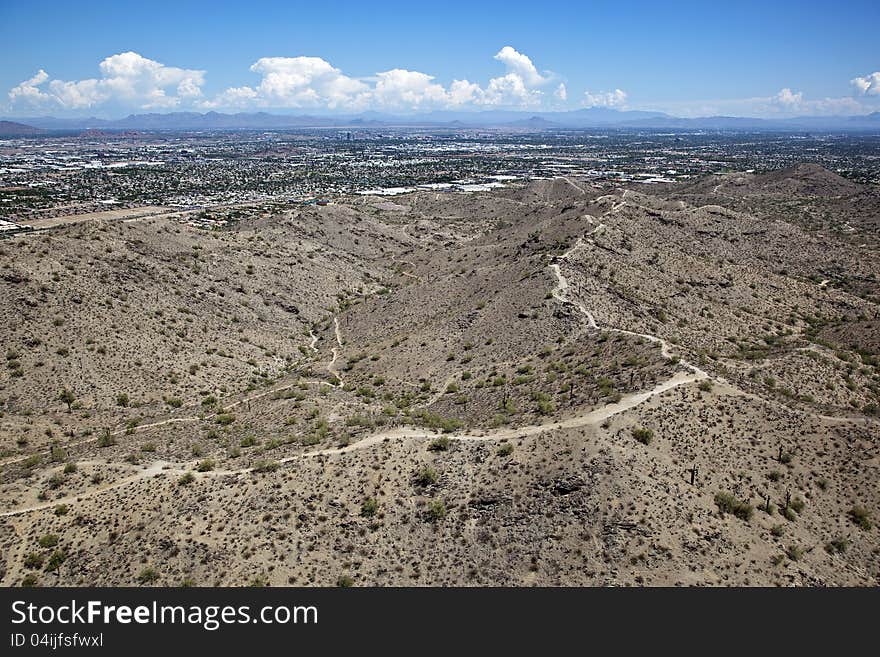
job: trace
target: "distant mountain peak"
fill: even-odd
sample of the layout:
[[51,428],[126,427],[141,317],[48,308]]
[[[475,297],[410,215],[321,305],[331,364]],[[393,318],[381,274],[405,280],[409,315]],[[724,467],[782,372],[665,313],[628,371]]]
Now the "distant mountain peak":
[[45,130],[29,125],[21,123],[9,121],[0,120],[0,136],[23,136],[44,134]]

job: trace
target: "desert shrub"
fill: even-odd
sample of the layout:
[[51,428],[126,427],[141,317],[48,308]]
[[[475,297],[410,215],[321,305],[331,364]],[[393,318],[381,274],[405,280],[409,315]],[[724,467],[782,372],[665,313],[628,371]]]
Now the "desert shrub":
[[747,521],[751,519],[753,512],[753,507],[747,502],[739,500],[730,493],[722,492],[718,492],[715,496],[714,500],[719,509],[722,514],[730,513],[742,520]]
[[24,561],[24,567],[30,569],[38,569],[42,567],[44,562],[44,558],[41,554],[37,553],[31,553],[27,555]]
[[213,470],[215,466],[215,462],[211,459],[203,459],[196,467],[197,472],[207,472]]
[[425,466],[416,474],[415,481],[420,486],[426,487],[436,483],[438,479],[438,476],[435,470],[429,466]]
[[786,555],[790,560],[795,561],[799,561],[803,557],[804,553],[803,549],[797,546],[793,545],[786,548]]
[[500,445],[496,451],[496,454],[503,457],[509,456],[514,452],[514,447],[512,443],[504,443]]
[[185,486],[190,484],[195,481],[195,477],[192,472],[188,472],[179,478],[177,483],[181,486]]
[[38,545],[43,548],[46,549],[53,547],[57,545],[59,541],[59,537],[54,534],[45,534],[38,539]]
[[440,498],[436,498],[428,504],[426,512],[427,517],[430,522],[437,522],[445,517],[447,512],[444,501]]
[[49,572],[57,570],[66,559],[67,555],[64,550],[58,549],[53,552],[45,566],[45,570]]
[[114,437],[111,433],[109,429],[106,429],[98,439],[97,444],[98,448],[104,448],[112,446],[116,444],[116,441]]
[[373,517],[376,513],[378,509],[378,505],[377,501],[373,497],[369,497],[362,503],[360,515],[364,517]]
[[828,542],[825,546],[825,550],[830,554],[840,554],[845,552],[848,546],[848,540],[843,537],[838,537]]
[[451,433],[462,426],[462,422],[455,418],[446,418],[423,410],[414,416],[425,427],[436,430],[440,430],[445,433]]
[[152,583],[159,579],[159,575],[157,571],[151,567],[145,567],[138,575],[137,579],[139,583],[143,585]]
[[864,507],[856,505],[852,507],[848,513],[849,516],[852,521],[863,530],[870,530],[873,525],[870,512]]
[[648,445],[652,440],[654,435],[653,430],[645,428],[634,428],[632,431],[633,438],[644,445]]
[[127,393],[121,393],[117,395],[116,400],[117,405],[121,407],[126,407],[129,405],[130,401],[129,397]]
[[66,388],[61,391],[59,395],[59,400],[66,404],[68,408],[68,411],[70,411],[71,407],[75,400],[73,392]]
[[337,586],[345,588],[353,586],[354,582],[352,578],[348,574],[343,574],[338,578],[337,582]]
[[222,413],[217,415],[215,419],[216,423],[223,426],[227,426],[231,424],[235,421],[235,415],[230,413]]
[[369,427],[373,426],[373,421],[368,417],[359,415],[355,415],[350,417],[346,419],[346,426],[352,426]]
[[262,459],[255,462],[252,467],[253,472],[259,473],[270,472],[275,470],[281,465],[276,461],[271,461]]
[[433,440],[428,446],[428,450],[433,451],[445,451],[449,448],[450,442],[450,438],[442,436]]

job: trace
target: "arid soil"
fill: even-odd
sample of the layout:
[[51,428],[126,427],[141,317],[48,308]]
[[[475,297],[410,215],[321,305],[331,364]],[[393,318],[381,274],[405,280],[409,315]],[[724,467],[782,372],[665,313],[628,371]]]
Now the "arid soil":
[[5,359],[0,378],[0,580],[5,585],[877,585],[880,581],[880,333],[879,194],[822,169],[807,165],[768,174],[730,174],[687,184],[613,189],[564,178],[472,194],[419,192],[388,199],[366,196],[258,213],[224,230],[203,230],[167,216],[80,222],[0,241],[0,328]]

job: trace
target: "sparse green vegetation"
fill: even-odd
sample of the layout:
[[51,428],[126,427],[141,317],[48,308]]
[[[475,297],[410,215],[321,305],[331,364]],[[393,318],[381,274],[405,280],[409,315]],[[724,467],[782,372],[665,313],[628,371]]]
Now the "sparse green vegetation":
[[38,539],[38,545],[43,548],[46,549],[54,547],[59,543],[59,537],[55,534],[45,534]]
[[654,434],[652,429],[644,428],[634,428],[632,431],[633,438],[637,441],[647,446],[653,439]]
[[137,579],[138,583],[142,585],[151,584],[159,579],[159,574],[154,568],[150,567],[146,567],[139,572]]
[[429,466],[425,466],[416,473],[415,480],[416,484],[423,487],[427,487],[436,483],[438,479],[438,476],[435,470]]
[[871,529],[873,525],[871,514],[866,508],[855,504],[850,510],[848,514],[852,522],[854,522],[857,526],[866,531]]
[[104,448],[112,446],[116,444],[115,438],[112,434],[108,428],[99,436],[97,443],[98,448]]
[[215,467],[215,462],[211,459],[205,459],[197,464],[196,469],[199,472],[207,472],[213,470]]
[[715,496],[715,502],[719,509],[719,512],[723,515],[729,513],[744,521],[749,521],[753,514],[753,506],[747,502],[739,500],[730,493],[722,492],[718,492]]
[[378,503],[374,498],[370,497],[365,499],[361,507],[360,515],[364,517],[373,517],[376,513],[378,509]]
[[280,465],[277,461],[273,461],[262,459],[255,461],[252,467],[253,472],[258,473],[264,473],[271,472],[278,469]]
[[431,441],[428,446],[428,450],[433,451],[445,451],[449,449],[450,443],[450,439],[445,436],[441,436]]
[[426,511],[427,517],[430,522],[438,522],[446,516],[447,512],[446,506],[444,502],[441,498],[436,498],[429,503]]

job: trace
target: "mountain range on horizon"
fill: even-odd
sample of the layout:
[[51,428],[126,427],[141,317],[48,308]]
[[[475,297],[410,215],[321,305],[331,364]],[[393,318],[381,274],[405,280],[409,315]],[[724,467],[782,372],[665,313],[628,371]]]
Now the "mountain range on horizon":
[[658,112],[604,108],[591,108],[577,110],[548,112],[504,111],[460,112],[452,111],[435,111],[421,114],[397,115],[370,111],[352,115],[327,115],[254,113],[182,112],[131,114],[123,118],[111,119],[92,117],[77,118],[35,117],[11,117],[0,121],[0,135],[40,135],[45,131],[108,130],[261,130],[319,128],[412,128],[423,127],[446,128],[485,128],[534,131],[598,128],[712,130],[825,130],[836,131],[880,129],[880,112],[857,116],[808,116],[780,119],[722,116],[684,118]]

